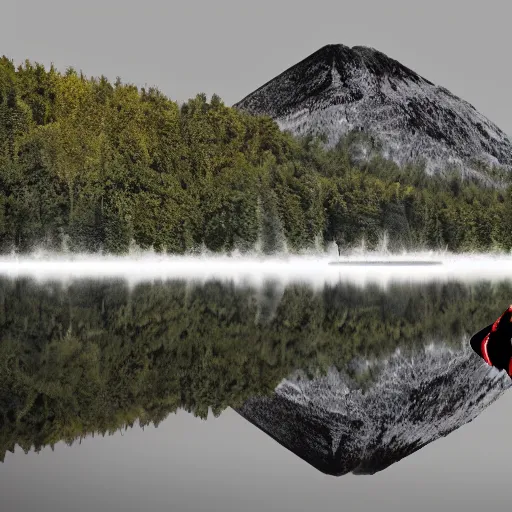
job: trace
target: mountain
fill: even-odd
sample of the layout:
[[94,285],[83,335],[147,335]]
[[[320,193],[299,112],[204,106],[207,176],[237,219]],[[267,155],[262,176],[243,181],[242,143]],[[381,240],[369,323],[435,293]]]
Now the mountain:
[[442,87],[437,86],[397,61],[374,49],[365,47],[350,47],[339,45],[327,45],[256,90],[233,106],[250,113],[268,115],[275,119],[281,128],[298,135],[310,134],[326,136],[328,145],[332,146],[344,135],[352,131],[360,131],[379,141],[380,149],[384,156],[402,164],[413,161],[424,161],[428,173],[441,171],[449,165],[460,169],[464,175],[481,175],[479,162],[512,170],[512,141],[505,133],[468,103]]
[[433,441],[450,433],[475,418],[510,386],[510,379],[506,374],[488,366],[475,354],[467,350],[457,351],[430,347],[407,357],[399,354],[381,362],[377,377],[366,386],[362,386],[352,379],[347,372],[331,369],[327,375],[313,378],[298,374],[283,380],[272,397],[251,397],[238,411],[242,416],[269,435],[282,445],[324,473],[340,476],[350,472],[357,474],[373,474],[408,456]]

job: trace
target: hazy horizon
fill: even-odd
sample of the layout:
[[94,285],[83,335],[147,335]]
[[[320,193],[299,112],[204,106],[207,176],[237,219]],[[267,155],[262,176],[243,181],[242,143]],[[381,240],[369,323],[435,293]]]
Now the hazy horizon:
[[83,71],[88,76],[104,75],[113,81],[118,75],[126,82],[142,86],[156,86],[169,97],[182,102],[202,91],[208,95],[216,93],[229,105],[235,103],[283,71],[327,44],[374,47],[472,104],[508,134],[512,134],[512,118],[505,106],[508,101],[508,85],[512,78],[512,69],[508,65],[508,24],[512,8],[503,2],[480,3],[457,0],[449,3],[436,0],[427,4],[412,4],[403,0],[393,0],[384,4],[375,0],[358,4],[328,0],[320,0],[316,3],[283,1],[276,4],[268,0],[243,5],[233,0],[220,0],[213,4],[195,1],[169,4],[160,0],[148,0],[142,10],[139,3],[112,1],[108,3],[92,0],[86,4],[73,5],[62,0],[52,0],[42,3],[31,0],[21,0],[2,7],[5,22],[0,37],[0,51],[18,64],[27,59],[53,65],[62,71],[71,66]]
[[[195,255],[174,255],[158,254],[148,251],[123,256],[73,253],[42,253],[30,255],[0,255],[0,276],[12,278],[27,277],[42,281],[85,279],[122,279],[133,285],[147,281],[172,279],[202,281],[216,280],[230,281],[238,285],[252,285],[261,286],[270,281],[285,284],[300,282],[315,287],[342,282],[364,287],[370,283],[384,287],[397,282],[423,282],[427,280],[442,282],[459,279],[469,282],[489,281],[496,282],[507,280],[504,276],[512,275],[512,254],[473,253],[459,254],[437,251],[429,251],[394,254],[383,252],[355,252],[339,259],[335,253],[288,254],[266,255],[253,253],[232,255],[207,253]],[[365,265],[365,262],[388,261],[405,263],[404,265]],[[337,266],[330,264],[337,261],[356,262],[362,264]],[[406,263],[411,261],[428,263],[411,267]]]

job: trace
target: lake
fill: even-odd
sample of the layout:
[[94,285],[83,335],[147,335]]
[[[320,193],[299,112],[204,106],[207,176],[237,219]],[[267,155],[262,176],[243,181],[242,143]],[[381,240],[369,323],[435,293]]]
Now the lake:
[[511,400],[509,376],[486,365],[469,347],[469,336],[495,320],[512,301],[511,260],[504,258],[442,258],[441,265],[329,266],[330,258],[311,257],[264,260],[237,258],[160,258],[155,256],[136,259],[4,259],[0,268],[0,511],[21,511],[308,510],[315,508],[356,510],[428,510],[458,506],[477,511],[490,504],[508,506],[507,474]]

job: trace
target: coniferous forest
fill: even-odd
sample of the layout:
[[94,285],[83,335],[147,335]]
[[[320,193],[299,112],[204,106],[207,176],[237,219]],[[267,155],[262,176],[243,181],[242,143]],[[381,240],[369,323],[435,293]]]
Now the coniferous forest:
[[[360,160],[357,149],[363,136],[349,133],[335,148],[325,149],[321,141],[311,138],[299,139],[281,131],[271,118],[254,117],[224,105],[217,95],[208,100],[202,93],[180,106],[155,88],[140,89],[119,79],[112,84],[104,77],[90,79],[70,68],[64,73],[28,61],[17,67],[5,56],[0,61],[0,252],[29,252],[36,249],[113,253],[126,253],[131,245],[169,253],[185,253],[206,249],[217,252],[259,250],[263,252],[298,251],[336,242],[341,249],[365,242],[369,249],[376,246],[384,233],[388,235],[391,248],[422,249],[426,248],[459,251],[511,250],[512,244],[508,222],[512,219],[512,188],[496,169],[485,170],[494,181],[501,180],[502,186],[490,187],[461,178],[456,171],[429,177],[420,164],[401,168],[374,152],[373,158]],[[377,149],[378,141],[363,141]]]

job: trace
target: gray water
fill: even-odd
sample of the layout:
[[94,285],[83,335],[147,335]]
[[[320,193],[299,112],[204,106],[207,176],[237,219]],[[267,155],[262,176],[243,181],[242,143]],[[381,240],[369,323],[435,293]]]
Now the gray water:
[[[332,510],[425,510],[453,508],[476,511],[492,505],[508,505],[509,434],[512,424],[509,378],[486,366],[468,347],[469,335],[495,319],[512,301],[512,282],[492,277],[468,280],[434,276],[417,279],[340,279],[339,274],[316,283],[265,276],[255,282],[211,276],[137,280],[90,276],[0,277],[0,459],[0,511],[146,511]],[[350,464],[342,465],[344,476],[335,477],[315,465],[324,448],[323,439],[338,443],[335,452],[350,456]],[[297,429],[304,439],[290,438]]]
[[204,511],[316,510],[419,510],[487,510],[489,506],[507,509],[509,501],[510,442],[512,395],[508,393],[474,421],[382,472],[370,477],[352,476],[333,478],[316,471],[229,409],[216,419],[203,422],[184,412],[171,416],[157,428],[135,429],[106,438],[91,438],[71,447],[59,443],[53,452],[46,448],[39,454],[15,453],[0,467],[1,481],[0,507],[6,511],[93,511]]

